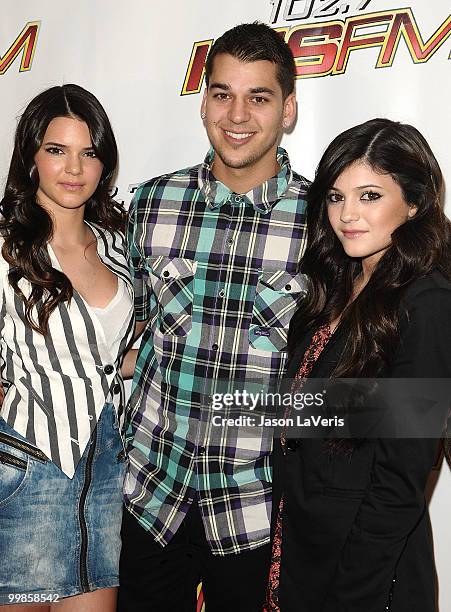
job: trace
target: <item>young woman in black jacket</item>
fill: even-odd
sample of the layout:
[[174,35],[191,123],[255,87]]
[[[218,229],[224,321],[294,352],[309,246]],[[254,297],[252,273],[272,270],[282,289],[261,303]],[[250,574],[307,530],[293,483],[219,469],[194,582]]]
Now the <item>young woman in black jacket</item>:
[[[289,343],[290,357],[287,379],[293,379],[292,392],[304,388],[315,379],[370,379],[451,378],[451,230],[442,208],[443,179],[437,161],[422,135],[414,127],[382,119],[375,119],[341,133],[324,152],[308,197],[309,241],[301,268],[309,277],[309,294],[291,323]],[[273,557],[266,610],[290,612],[436,612],[435,574],[430,523],[424,494],[427,478],[437,456],[439,443],[436,437],[395,437],[341,438],[339,428],[326,439],[319,435],[300,440],[286,431],[274,444],[274,534]],[[394,409],[391,417],[400,420]]]

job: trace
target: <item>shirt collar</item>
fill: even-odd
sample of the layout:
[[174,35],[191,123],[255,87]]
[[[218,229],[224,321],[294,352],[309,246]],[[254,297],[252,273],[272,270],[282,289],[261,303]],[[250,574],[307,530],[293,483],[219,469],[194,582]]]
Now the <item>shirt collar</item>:
[[253,206],[254,209],[264,214],[269,212],[277,201],[281,198],[286,191],[292,179],[292,172],[287,152],[281,146],[277,150],[277,161],[280,166],[278,174],[265,181],[264,183],[254,188],[245,194],[235,194],[227,187],[214,177],[212,170],[214,155],[214,150],[211,148],[204,161],[199,167],[198,176],[198,184],[208,206],[212,209],[218,208],[228,201],[235,205],[245,203]]

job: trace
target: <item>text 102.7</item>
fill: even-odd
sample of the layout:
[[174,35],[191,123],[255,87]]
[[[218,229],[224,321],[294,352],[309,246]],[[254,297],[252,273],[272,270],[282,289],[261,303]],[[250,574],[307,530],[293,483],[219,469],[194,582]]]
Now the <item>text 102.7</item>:
[[279,20],[288,21],[295,21],[312,18],[325,18],[347,13],[351,7],[359,11],[366,9],[372,0],[307,0],[269,0],[272,7],[270,23],[275,23]]

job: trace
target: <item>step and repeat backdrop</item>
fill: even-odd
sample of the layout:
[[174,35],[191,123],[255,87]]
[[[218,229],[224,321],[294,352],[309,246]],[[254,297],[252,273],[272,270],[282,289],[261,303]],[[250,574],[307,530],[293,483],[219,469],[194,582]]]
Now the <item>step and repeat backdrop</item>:
[[[291,47],[297,63],[298,118],[294,130],[283,139],[295,170],[312,179],[320,154],[333,137],[346,128],[374,117],[387,117],[416,125],[429,141],[447,180],[451,182],[451,78],[451,22],[449,0],[311,0],[189,0],[114,2],[110,0],[81,0],[73,7],[50,0],[3,0],[0,24],[0,189],[4,188],[17,118],[32,96],[50,86],[73,81],[94,92],[108,111],[120,149],[120,166],[114,190],[115,197],[127,206],[137,185],[148,178],[202,161],[208,147],[199,109],[204,83],[204,60],[212,43],[223,31],[239,23],[260,20],[279,30]],[[433,475],[431,508],[440,591],[440,612],[451,611],[451,531],[449,523],[451,504],[451,473],[445,462]],[[451,198],[448,193],[445,209],[451,217]]]

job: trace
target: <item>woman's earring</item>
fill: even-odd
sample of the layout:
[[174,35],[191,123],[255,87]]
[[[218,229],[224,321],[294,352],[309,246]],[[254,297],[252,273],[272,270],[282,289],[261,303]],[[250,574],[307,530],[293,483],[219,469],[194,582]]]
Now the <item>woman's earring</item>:
[[206,116],[206,114],[203,110],[201,114],[201,119],[204,120],[205,120]]

